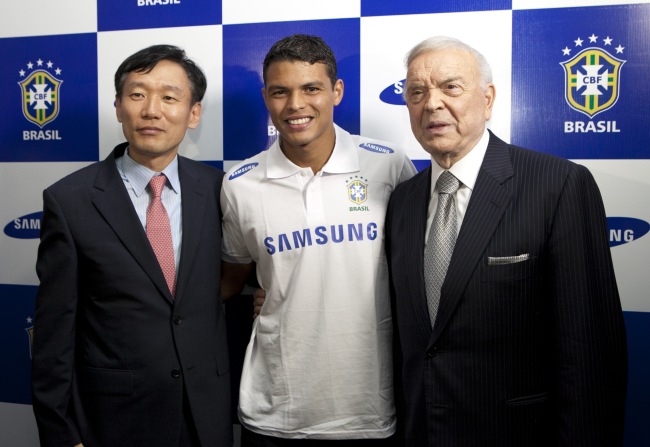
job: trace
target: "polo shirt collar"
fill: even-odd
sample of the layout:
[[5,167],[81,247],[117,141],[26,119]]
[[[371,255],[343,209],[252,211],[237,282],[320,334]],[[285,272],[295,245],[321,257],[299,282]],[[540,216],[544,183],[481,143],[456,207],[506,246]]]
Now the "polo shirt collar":
[[[338,126],[334,124],[336,139],[335,147],[328,161],[322,169],[322,173],[329,173],[336,174],[341,173],[356,172],[360,170],[359,163],[358,152],[355,150],[353,138],[349,133]],[[279,141],[279,137],[268,150],[267,161],[267,178],[283,178],[291,176],[304,169],[290,161],[284,154],[280,148]]]

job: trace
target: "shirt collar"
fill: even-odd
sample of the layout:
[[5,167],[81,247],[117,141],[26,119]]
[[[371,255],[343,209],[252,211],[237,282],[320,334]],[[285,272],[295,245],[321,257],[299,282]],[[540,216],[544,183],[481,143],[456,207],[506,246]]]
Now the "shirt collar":
[[[358,154],[354,147],[354,142],[350,134],[335,124],[334,124],[336,139],[335,147],[328,161],[322,169],[322,173],[343,173],[359,171],[359,163]],[[267,174],[268,178],[285,178],[305,169],[298,166],[288,159],[281,150],[279,143],[279,137],[268,150],[267,161]]]
[[[480,141],[462,158],[452,166],[449,170],[463,185],[473,190],[478,174],[486,152],[489,140],[489,133],[486,127]],[[432,158],[431,167],[431,192],[434,192],[437,180],[444,170]]]
[[[123,180],[134,192],[137,198],[144,193],[147,186],[151,178],[158,173],[138,163],[129,156],[129,148],[127,147],[124,155],[116,160],[118,170]],[[178,194],[180,190],[180,185],[178,173],[178,158],[176,155],[171,163],[161,172],[167,177],[168,185],[174,192]]]

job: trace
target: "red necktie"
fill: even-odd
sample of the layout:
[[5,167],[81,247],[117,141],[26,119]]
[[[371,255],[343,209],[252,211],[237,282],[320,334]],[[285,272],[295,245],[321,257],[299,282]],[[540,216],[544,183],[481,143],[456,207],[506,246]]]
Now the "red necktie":
[[166,175],[153,176],[149,183],[150,188],[153,195],[151,202],[147,211],[146,222],[146,233],[165,277],[168,287],[173,297],[175,293],[176,278],[174,253],[169,218],[165,208],[161,200],[161,194],[166,182]]

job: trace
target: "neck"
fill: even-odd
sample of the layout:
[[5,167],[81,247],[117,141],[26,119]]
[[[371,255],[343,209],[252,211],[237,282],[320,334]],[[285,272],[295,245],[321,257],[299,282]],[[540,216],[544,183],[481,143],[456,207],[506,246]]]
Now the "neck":
[[310,144],[298,146],[288,144],[280,137],[280,148],[285,156],[293,163],[303,168],[310,168],[314,174],[320,172],[329,159],[333,151],[335,144],[335,138],[327,144],[320,142],[313,142]]

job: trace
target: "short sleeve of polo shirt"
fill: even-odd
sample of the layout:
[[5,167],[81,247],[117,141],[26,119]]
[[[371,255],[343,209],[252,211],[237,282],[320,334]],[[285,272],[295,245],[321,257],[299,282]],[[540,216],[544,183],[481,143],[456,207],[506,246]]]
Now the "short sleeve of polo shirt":
[[222,240],[222,260],[227,262],[243,264],[253,262],[246,245],[239,221],[237,210],[231,200],[230,186],[229,182],[224,182],[221,191],[220,201],[223,216],[222,221],[222,229],[223,233]]
[[402,169],[398,183],[402,183],[402,182],[407,180],[414,176],[417,172],[417,170],[412,162],[409,157],[404,154],[403,164]]

